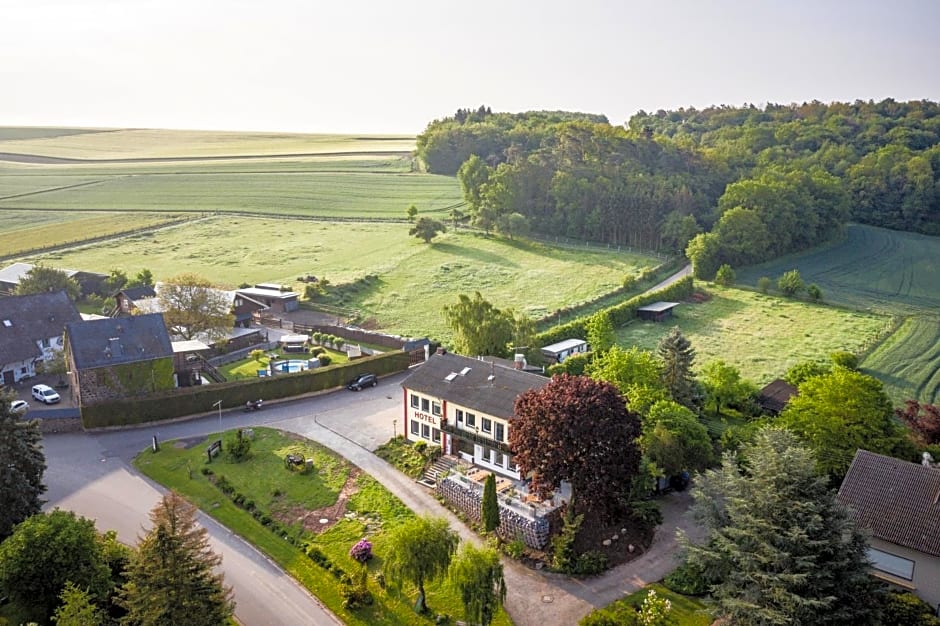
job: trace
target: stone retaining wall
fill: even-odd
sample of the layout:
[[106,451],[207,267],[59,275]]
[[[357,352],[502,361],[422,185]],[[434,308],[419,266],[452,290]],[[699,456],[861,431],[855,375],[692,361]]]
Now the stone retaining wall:
[[[512,541],[520,537],[528,547],[541,551],[548,543],[551,536],[551,524],[549,516],[541,516],[533,518],[528,518],[514,511],[500,503],[500,524],[497,531],[500,537],[507,541]],[[458,482],[446,478],[438,483],[436,490],[450,504],[476,521],[481,521],[482,493],[470,490]]]

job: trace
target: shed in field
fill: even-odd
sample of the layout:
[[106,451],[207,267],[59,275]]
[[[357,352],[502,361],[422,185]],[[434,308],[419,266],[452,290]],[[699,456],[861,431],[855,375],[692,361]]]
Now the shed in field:
[[546,360],[552,363],[560,363],[570,356],[588,351],[588,344],[585,340],[579,339],[569,339],[553,344],[541,348],[541,353]]
[[676,302],[667,302],[661,301],[652,304],[637,308],[637,315],[640,319],[645,320],[659,322],[663,321],[672,317],[674,308],[680,303]]

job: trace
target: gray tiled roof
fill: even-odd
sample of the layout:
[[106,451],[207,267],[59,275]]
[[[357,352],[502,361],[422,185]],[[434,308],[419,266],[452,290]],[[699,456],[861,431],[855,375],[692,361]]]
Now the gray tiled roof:
[[48,339],[63,335],[66,324],[74,322],[81,323],[81,316],[64,291],[58,292],[6,297],[0,299],[0,362],[13,363],[43,356],[36,343],[39,339]]
[[940,469],[916,464],[862,450],[858,450],[839,491],[838,499],[851,509],[860,527],[869,530],[873,537],[931,555],[940,557]]
[[[522,393],[531,389],[540,388],[550,382],[548,377],[517,370],[493,363],[449,353],[433,355],[401,383],[402,387],[464,406],[497,417],[509,419],[513,416],[515,399]],[[469,367],[465,374],[460,374]],[[458,375],[450,377],[452,373]]]
[[96,368],[132,362],[153,360],[174,355],[162,314],[153,313],[135,316],[86,321],[80,324],[68,324],[67,329],[70,349],[76,366],[79,370]]
[[156,297],[156,292],[153,286],[138,286],[140,287],[125,288],[120,291],[126,298],[132,301],[135,301],[143,299]]

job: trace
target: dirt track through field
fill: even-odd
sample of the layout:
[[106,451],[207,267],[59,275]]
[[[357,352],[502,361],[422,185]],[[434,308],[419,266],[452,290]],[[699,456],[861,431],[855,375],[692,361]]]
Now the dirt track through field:
[[101,159],[80,159],[31,154],[0,152],[0,161],[19,163],[42,164],[96,164],[161,163],[210,161],[250,160],[267,159],[320,157],[411,156],[411,151],[349,151],[345,152],[320,152],[242,155],[167,157],[152,157]]

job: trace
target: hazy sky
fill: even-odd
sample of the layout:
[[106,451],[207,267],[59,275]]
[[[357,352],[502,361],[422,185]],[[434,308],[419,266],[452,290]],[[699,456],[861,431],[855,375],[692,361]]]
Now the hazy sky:
[[485,103],[495,111],[562,109],[606,114],[613,124],[623,124],[635,111],[728,104],[896,98],[940,100],[940,0],[779,1],[557,0],[383,1],[251,0],[0,0],[0,125],[49,125],[339,132],[419,133],[430,120]]

